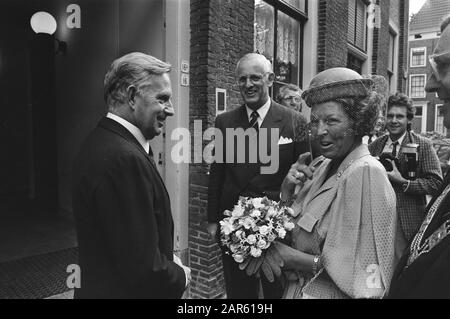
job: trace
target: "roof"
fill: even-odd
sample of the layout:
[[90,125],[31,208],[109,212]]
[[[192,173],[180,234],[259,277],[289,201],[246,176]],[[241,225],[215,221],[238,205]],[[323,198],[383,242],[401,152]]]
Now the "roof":
[[410,26],[410,33],[423,32],[427,32],[440,31],[440,26],[443,18],[450,14],[450,0],[427,0],[419,12],[411,19]]

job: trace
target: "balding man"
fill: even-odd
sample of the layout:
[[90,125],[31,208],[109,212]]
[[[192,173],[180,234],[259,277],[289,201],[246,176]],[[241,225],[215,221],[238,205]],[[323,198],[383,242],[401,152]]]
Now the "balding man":
[[[426,217],[414,239],[402,258],[394,275],[391,285],[390,298],[437,298],[450,298],[450,174],[447,174],[438,195],[434,196],[425,211]],[[444,104],[444,125],[450,130],[450,15],[444,21],[441,27],[442,33],[433,54],[429,58],[430,66],[433,72],[426,86],[426,92],[436,92]]]
[[[270,62],[263,55],[252,53],[246,55],[238,62],[236,70],[236,77],[244,104],[233,110],[217,116],[215,125],[225,138],[227,129],[242,129],[250,132],[244,149],[239,149],[235,139],[226,140],[222,145],[216,145],[216,154],[223,154],[222,158],[216,158],[216,162],[211,165],[208,200],[208,230],[215,239],[218,232],[218,222],[224,218],[223,211],[232,209],[237,203],[240,196],[249,197],[267,197],[273,200],[279,201],[280,186],[291,166],[297,159],[299,155],[307,150],[306,143],[300,142],[298,136],[294,131],[302,131],[303,127],[294,128],[299,123],[303,123],[298,112],[293,111],[272,101],[269,95],[269,89],[273,84],[275,76]],[[238,265],[231,256],[224,253],[223,260],[226,288],[228,298],[246,298],[255,299],[259,296],[258,291],[259,281],[254,277],[247,276],[245,272],[239,269]],[[268,163],[262,163],[260,157],[250,153],[256,151],[255,144],[261,145],[268,144],[268,154],[278,154],[277,158],[270,159],[278,162],[278,169],[275,173],[265,174],[260,169]],[[282,291],[280,283],[270,284],[263,279],[264,298],[281,298]],[[279,141],[274,141],[279,153],[270,149],[272,133],[271,129],[277,129],[279,136]],[[232,160],[226,156],[231,144],[234,150],[234,156]],[[246,157],[243,163],[236,160],[238,156],[245,153]],[[250,160],[252,154],[257,161]],[[264,129],[269,135],[263,134]]]

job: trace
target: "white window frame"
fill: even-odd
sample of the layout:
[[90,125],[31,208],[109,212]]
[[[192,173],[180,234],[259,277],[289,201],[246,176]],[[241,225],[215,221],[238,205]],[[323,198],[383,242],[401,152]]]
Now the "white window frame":
[[[439,107],[441,107],[444,105],[442,104],[435,104],[435,113],[434,130],[436,132],[438,132],[438,129],[437,128],[438,114]],[[443,125],[444,131],[445,132],[439,132],[439,133],[443,134],[444,135],[448,134],[447,133],[447,128],[444,126]]]
[[[410,97],[414,99],[415,98],[424,98],[426,97],[426,93],[425,89],[427,82],[427,75],[425,74],[411,74],[409,78],[409,93]],[[420,96],[413,96],[412,93],[412,77],[417,77],[420,76],[424,77],[424,87],[423,94]]]
[[[422,118],[421,120],[422,132],[427,132],[427,107],[428,105],[426,101],[422,101],[424,102],[415,102],[414,105],[415,108],[420,107],[422,108]],[[421,133],[421,132],[417,132],[417,133]]]
[[[411,48],[410,55],[410,66],[411,68],[426,67],[427,65],[427,47],[414,47],[416,48]],[[420,65],[413,65],[413,53],[417,51],[423,51],[424,53],[424,64]]]
[[394,36],[395,34],[394,49],[394,57],[393,55],[394,63],[394,70],[392,70],[392,76],[391,87],[389,88],[391,93],[395,93],[397,90],[398,75],[399,61],[399,30],[396,26],[391,20],[390,23],[390,31]]

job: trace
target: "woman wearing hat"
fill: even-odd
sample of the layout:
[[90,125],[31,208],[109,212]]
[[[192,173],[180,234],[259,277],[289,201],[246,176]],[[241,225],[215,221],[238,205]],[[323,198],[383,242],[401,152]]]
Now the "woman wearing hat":
[[379,115],[379,101],[376,93],[372,91],[372,80],[363,78],[354,71],[344,68],[333,68],[318,74],[311,82],[310,87],[302,96],[311,110],[311,130],[320,147],[321,154],[326,158],[306,166],[306,156],[302,155],[292,167],[281,186],[281,201],[291,204],[296,216],[296,225],[291,246],[278,242],[271,248],[272,256],[281,257],[280,264],[287,280],[284,298],[381,298],[387,293],[394,268],[403,247],[396,247],[397,223],[395,194],[381,164],[371,156],[366,145],[362,144],[362,137],[372,131]]

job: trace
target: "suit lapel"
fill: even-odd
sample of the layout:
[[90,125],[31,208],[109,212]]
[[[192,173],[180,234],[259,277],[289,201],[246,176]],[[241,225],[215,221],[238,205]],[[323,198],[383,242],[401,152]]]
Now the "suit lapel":
[[[119,135],[123,138],[128,142],[134,145],[137,150],[142,153],[149,162],[156,175],[158,176],[161,183],[164,187],[166,194],[168,194],[167,190],[161,176],[158,171],[156,165],[149,155],[138,141],[131,132],[127,130],[124,126],[117,122],[111,119],[105,117],[100,121],[99,126],[103,128],[111,131]],[[150,149],[150,153],[153,154],[151,148]]]

